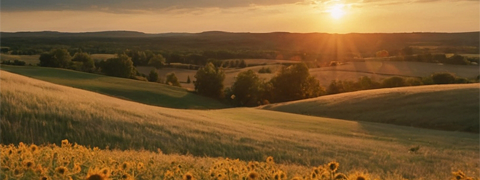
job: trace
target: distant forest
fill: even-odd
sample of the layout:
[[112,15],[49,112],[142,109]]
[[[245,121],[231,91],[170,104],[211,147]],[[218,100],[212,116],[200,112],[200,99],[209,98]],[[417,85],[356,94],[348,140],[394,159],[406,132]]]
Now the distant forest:
[[48,32],[21,32],[13,33],[5,32],[1,33],[2,52],[19,55],[28,55],[39,54],[55,49],[66,49],[72,54],[81,50],[91,54],[112,54],[121,53],[127,50],[149,50],[155,53],[159,53],[167,57],[179,55],[200,56],[207,59],[226,59],[239,58],[250,59],[248,58],[299,60],[304,61],[342,61],[354,58],[375,57],[377,52],[385,50],[392,56],[405,54],[405,48],[411,54],[431,54],[442,53],[479,54],[479,32],[455,33],[383,33],[361,34],[357,33],[347,34],[303,33],[288,33],[284,32],[264,33],[232,33],[224,32],[182,33],[149,34],[127,31],[109,31],[107,32],[72,33]]

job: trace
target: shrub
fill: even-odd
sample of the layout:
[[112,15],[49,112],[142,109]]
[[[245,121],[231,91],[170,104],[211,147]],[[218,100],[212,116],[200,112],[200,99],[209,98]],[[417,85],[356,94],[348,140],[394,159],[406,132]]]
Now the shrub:
[[157,82],[158,80],[158,74],[156,70],[152,69],[149,74],[147,78],[149,80],[147,81],[153,82]]
[[102,72],[110,76],[123,77],[127,78],[132,77],[134,76],[136,71],[132,61],[131,60],[127,55],[123,54],[119,55],[117,56],[119,57],[108,59],[102,63],[101,68],[102,68]]
[[223,82],[225,78],[225,73],[221,70],[213,65],[212,63],[208,63],[205,67],[199,69],[195,75],[196,81],[193,81],[195,87],[195,91],[202,95],[215,98],[222,98],[224,94],[223,93],[223,89],[224,87]]
[[470,81],[468,79],[464,78],[456,78],[455,81],[456,84],[463,84],[470,83]]
[[167,75],[166,78],[165,84],[167,84],[173,86],[181,87],[181,86],[179,82],[177,77],[176,77],[175,73],[171,73]]
[[431,76],[434,84],[451,84],[455,83],[455,81],[456,77],[453,74],[449,73],[434,73],[436,74],[432,74]]
[[271,69],[268,67],[267,68],[263,67],[257,72],[260,73],[272,73]]
[[248,70],[240,73],[237,75],[236,80],[232,86],[231,89],[232,96],[234,101],[237,105],[244,106],[255,106],[261,104],[260,97],[262,90],[260,79],[257,74],[253,71],[252,70]]
[[41,54],[39,58],[40,61],[39,66],[50,67],[54,67],[67,68],[69,65],[72,58],[69,53],[66,49],[54,49],[50,51],[51,52]]
[[384,79],[382,83],[382,87],[387,88],[397,87],[401,87],[406,86],[405,79],[401,77],[392,77]]
[[2,61],[1,64],[10,65],[21,66],[25,66],[26,64],[26,62],[17,60],[14,60],[13,62],[9,60],[5,60],[7,61]]
[[405,80],[405,84],[409,86],[416,86],[423,85],[424,83],[423,84],[422,79],[418,78],[406,78]]
[[315,77],[310,76],[307,65],[303,63],[299,63],[288,67],[282,67],[278,74],[271,79],[271,83],[273,88],[273,95],[275,101],[280,102],[296,100],[308,98],[317,97],[325,93],[325,91],[320,85],[318,81]]

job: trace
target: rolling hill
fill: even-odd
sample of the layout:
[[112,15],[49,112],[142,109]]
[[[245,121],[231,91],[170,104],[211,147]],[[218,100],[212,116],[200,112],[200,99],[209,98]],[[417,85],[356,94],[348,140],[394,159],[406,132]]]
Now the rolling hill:
[[[472,176],[478,176],[479,139],[478,134],[432,130],[367,122],[359,122],[294,114],[251,108],[237,108],[214,110],[187,110],[158,107],[124,100],[88,91],[54,84],[22,76],[1,70],[1,119],[0,123],[2,144],[23,142],[40,144],[47,143],[59,143],[63,138],[82,145],[126,149],[138,149],[155,150],[159,148],[166,154],[186,154],[198,156],[239,158],[243,160],[263,160],[270,155],[279,163],[315,166],[334,160],[342,164],[342,169],[351,170],[366,170],[382,179],[445,179],[451,176],[451,169],[461,169]],[[416,153],[409,153],[409,148],[419,146],[420,150]]]
[[362,91],[332,95],[298,101],[267,105],[260,108],[278,111],[309,115],[314,116],[384,123],[443,130],[472,132],[479,133],[479,104],[480,86],[477,82],[476,84],[454,85],[437,85],[383,89]]
[[64,69],[26,66],[1,66],[2,70],[11,72],[58,84],[87,90],[115,97],[147,104],[165,107],[188,109],[215,109],[228,107],[227,105],[223,104],[216,100],[209,98],[197,95],[179,87],[170,86],[163,84],[140,81],[131,79],[119,78]]

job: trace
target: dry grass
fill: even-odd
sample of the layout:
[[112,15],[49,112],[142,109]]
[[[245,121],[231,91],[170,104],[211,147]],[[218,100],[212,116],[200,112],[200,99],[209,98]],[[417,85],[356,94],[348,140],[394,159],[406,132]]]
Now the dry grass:
[[434,129],[449,130],[454,131],[479,132],[479,100],[480,88],[479,84],[468,84],[462,85],[456,84],[454,85],[438,85],[371,90],[325,96],[322,97],[291,102],[267,105],[262,107],[264,109],[316,116],[365,121],[386,123]]
[[14,60],[24,61],[26,64],[27,65],[36,65],[40,62],[39,59],[40,55],[13,55],[0,53],[0,58],[2,61],[7,60],[13,61]]
[[[343,170],[368,170],[371,175],[383,179],[445,179],[451,176],[451,170],[461,169],[471,176],[479,176],[479,138],[477,134],[429,130],[390,125],[315,117],[249,108],[238,108],[218,110],[184,110],[156,107],[118,99],[78,89],[53,84],[1,71],[1,137],[4,144],[21,142],[38,144],[58,142],[65,138],[83,145],[124,149],[141,148],[152,150],[159,148],[166,154],[176,153],[200,156],[237,158],[248,161],[253,160],[262,161],[270,155],[281,164],[316,166],[335,160],[341,164]],[[420,146],[420,150],[415,153],[409,152],[410,147]]]
[[344,65],[332,67],[323,68],[319,68],[319,70],[334,71],[366,72],[368,73],[384,75],[406,76],[417,77],[422,77],[429,76],[434,73],[446,72],[455,74],[460,77],[469,78],[475,78],[479,75],[479,71],[478,66],[458,65],[443,65],[432,63],[413,62],[385,61],[366,61],[364,62],[350,62]]

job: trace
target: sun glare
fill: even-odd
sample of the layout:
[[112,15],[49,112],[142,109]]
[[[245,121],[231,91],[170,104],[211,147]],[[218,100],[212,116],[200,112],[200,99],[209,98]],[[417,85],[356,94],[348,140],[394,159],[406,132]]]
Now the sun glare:
[[331,6],[329,10],[327,11],[330,13],[331,17],[335,19],[339,19],[343,17],[345,13],[344,8],[344,4],[336,4],[332,6]]

